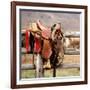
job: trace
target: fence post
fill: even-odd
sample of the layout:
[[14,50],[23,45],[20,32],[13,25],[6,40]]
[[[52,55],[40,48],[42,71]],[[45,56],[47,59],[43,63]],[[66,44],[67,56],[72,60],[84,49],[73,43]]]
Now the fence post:
[[42,61],[41,56],[38,52],[37,56],[36,65],[36,76],[37,78],[42,77],[44,76],[43,63],[43,59]]

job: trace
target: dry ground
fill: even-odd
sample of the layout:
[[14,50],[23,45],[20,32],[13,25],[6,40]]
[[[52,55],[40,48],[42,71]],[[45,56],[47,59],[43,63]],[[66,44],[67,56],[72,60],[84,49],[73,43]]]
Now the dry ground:
[[[80,61],[80,55],[64,55],[64,58],[63,63],[79,63]],[[26,64],[31,63],[32,63],[33,57],[32,55],[26,54],[22,56],[22,63],[25,63],[23,64],[27,63]],[[25,59],[25,60],[24,61],[24,59]]]
[[63,63],[80,63],[80,55],[64,55],[64,58]]

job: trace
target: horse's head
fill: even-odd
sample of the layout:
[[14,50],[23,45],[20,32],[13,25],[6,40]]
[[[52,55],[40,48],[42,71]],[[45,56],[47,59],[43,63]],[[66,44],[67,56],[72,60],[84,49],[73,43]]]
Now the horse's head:
[[51,36],[51,38],[53,41],[62,40],[63,36],[63,32],[61,30],[61,23],[56,23],[58,24],[54,24],[51,28],[51,33],[52,31]]

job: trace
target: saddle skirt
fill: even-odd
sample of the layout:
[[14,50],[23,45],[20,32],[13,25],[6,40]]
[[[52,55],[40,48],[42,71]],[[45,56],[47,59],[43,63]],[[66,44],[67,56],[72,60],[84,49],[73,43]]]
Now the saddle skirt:
[[52,53],[51,44],[50,46],[50,41],[48,40],[44,40],[43,43],[42,53],[42,57],[46,59],[49,59]]
[[43,46],[41,46],[41,43],[39,39],[35,38],[34,48],[34,52],[38,53],[41,52],[41,56],[46,59],[50,58],[50,57],[52,53],[50,42],[49,40],[44,40],[43,42]]

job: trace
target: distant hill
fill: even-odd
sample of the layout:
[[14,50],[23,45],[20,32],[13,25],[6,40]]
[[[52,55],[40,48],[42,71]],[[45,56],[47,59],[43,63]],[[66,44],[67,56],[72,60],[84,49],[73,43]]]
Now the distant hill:
[[20,14],[21,16],[21,29],[23,29],[29,26],[29,23],[36,22],[37,19],[40,19],[42,23],[46,26],[51,27],[53,24],[61,22],[59,23],[61,23],[63,32],[70,31],[80,31],[80,14],[75,13],[71,13],[59,12],[45,12],[41,11],[43,12],[39,11],[28,11],[22,10]]

